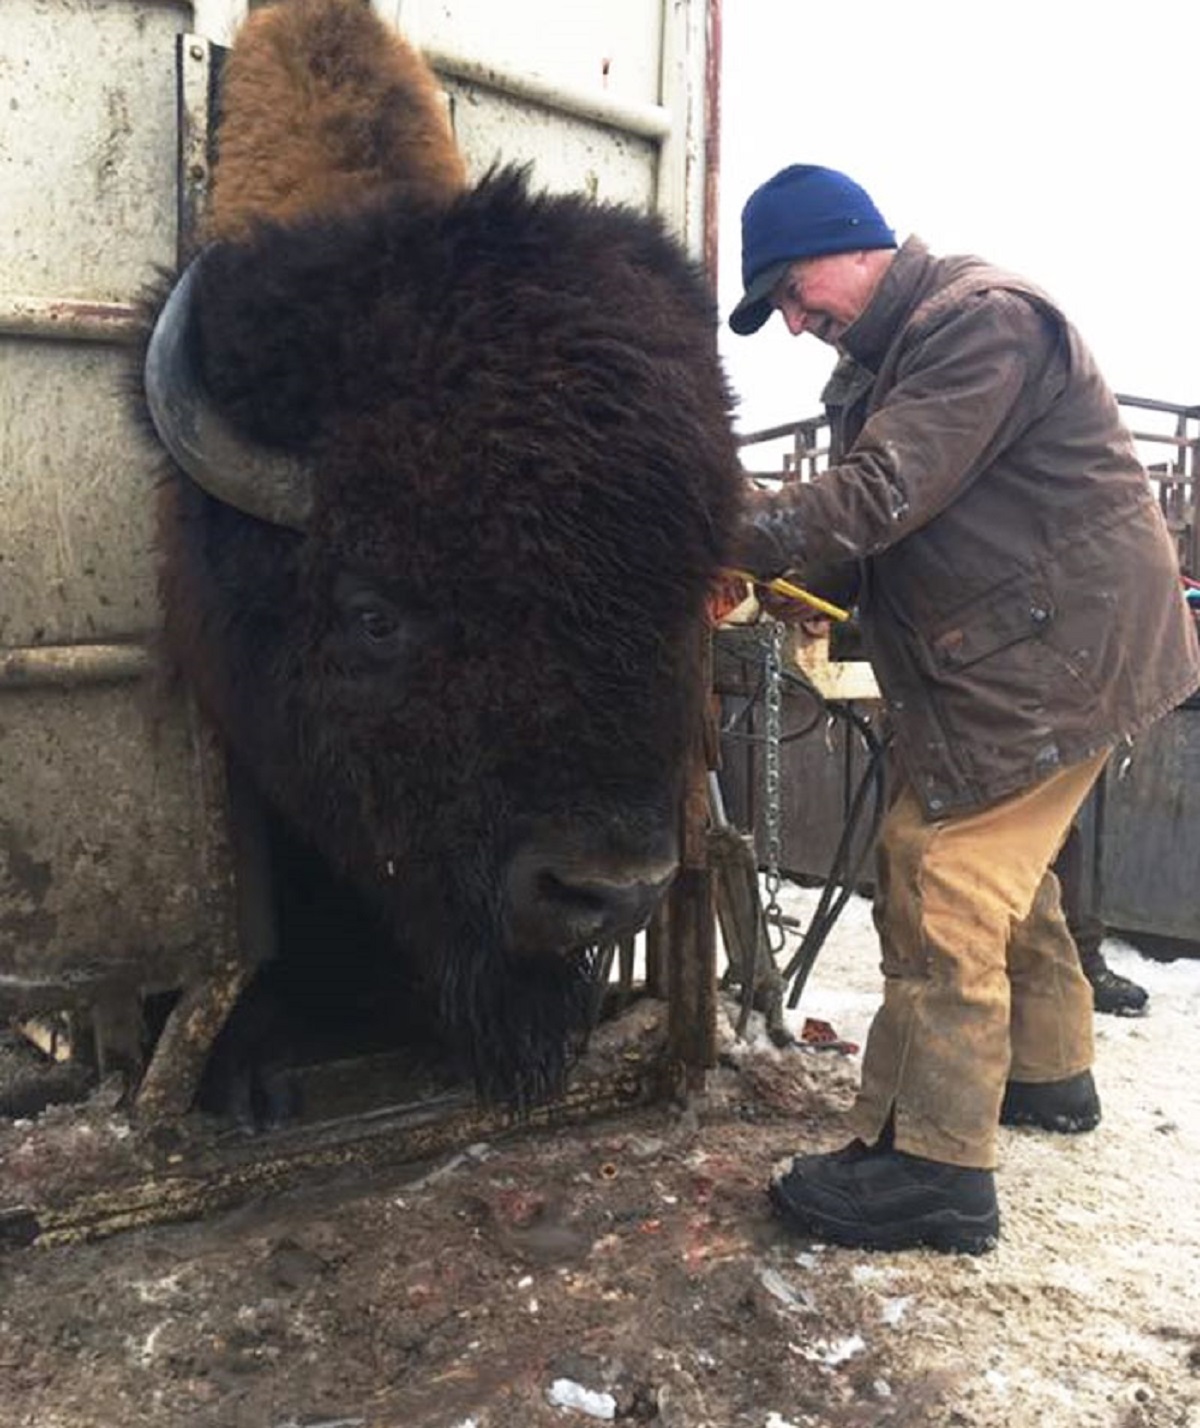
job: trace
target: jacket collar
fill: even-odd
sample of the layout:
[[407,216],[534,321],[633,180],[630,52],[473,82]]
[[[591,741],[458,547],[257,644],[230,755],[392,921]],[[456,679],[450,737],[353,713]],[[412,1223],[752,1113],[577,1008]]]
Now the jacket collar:
[[936,260],[922,240],[914,236],[909,238],[897,252],[865,309],[843,334],[839,349],[859,365],[877,371],[881,360],[911,312],[926,293],[934,276]]

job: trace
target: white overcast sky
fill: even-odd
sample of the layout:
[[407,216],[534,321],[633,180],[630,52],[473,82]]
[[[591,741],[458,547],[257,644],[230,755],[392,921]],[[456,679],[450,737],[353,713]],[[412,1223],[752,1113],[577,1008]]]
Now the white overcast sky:
[[724,0],[720,250],[721,341],[745,431],[815,413],[834,354],[811,337],[789,338],[777,315],[752,338],[731,335],[723,322],[740,292],[740,208],[751,190],[788,162],[816,162],[844,170],[865,187],[901,238],[915,232],[939,252],[974,252],[1025,275],[1054,295],[1091,347],[1115,390],[1180,403],[1200,403],[1200,0],[1006,0],[1000,4],[942,0]]

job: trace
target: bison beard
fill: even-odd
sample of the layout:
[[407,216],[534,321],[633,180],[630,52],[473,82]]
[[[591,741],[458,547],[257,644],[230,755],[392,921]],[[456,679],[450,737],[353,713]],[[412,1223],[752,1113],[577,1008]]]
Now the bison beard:
[[[299,1092],[290,1068],[313,1061],[405,1045],[435,1078],[467,1076],[484,1100],[504,1101],[521,1110],[561,1090],[570,1064],[584,1043],[597,1009],[597,953],[591,949],[566,957],[512,959],[495,936],[499,919],[487,914],[484,869],[455,868],[454,927],[416,941],[438,949],[438,965],[425,968],[412,951],[416,929],[408,916],[386,905],[377,888],[368,902],[359,888],[331,875],[329,860],[297,838],[294,827],[271,829],[275,884],[281,892],[280,929],[287,952],[262,969],[219,1040],[201,1090],[201,1106],[252,1126],[274,1126],[298,1110]],[[331,948],[336,948],[337,981],[330,983]]]
[[[419,1006],[484,1095],[527,1103],[557,1089],[590,1019],[592,947],[642,923],[669,881],[677,849],[677,808],[703,696],[697,657],[707,592],[725,556],[740,481],[710,297],[701,276],[651,219],[579,198],[531,194],[523,174],[503,170],[464,190],[456,155],[439,188],[429,74],[365,8],[348,0],[305,0],[255,16],[232,54],[217,187],[218,230],[164,312],[151,343],[152,424],[176,463],[161,499],[162,585],[168,651],[265,797],[385,928],[369,967],[380,1009],[410,1018]],[[345,183],[323,176],[277,186],[247,131],[227,143],[248,73],[262,89],[279,53],[287,75],[310,68],[319,100],[302,114],[337,140],[310,146],[323,159],[365,137]],[[404,124],[423,105],[418,179],[405,179]],[[343,952],[331,946],[317,973],[336,984]],[[262,483],[283,469],[282,498],[264,498]]]
[[471,943],[449,948],[440,988],[440,1016],[450,1043],[467,1049],[468,1070],[484,1098],[510,1098],[520,1109],[560,1090],[570,1062],[581,1045],[593,1015],[596,991],[593,975],[597,954],[585,953],[513,966],[501,947]]

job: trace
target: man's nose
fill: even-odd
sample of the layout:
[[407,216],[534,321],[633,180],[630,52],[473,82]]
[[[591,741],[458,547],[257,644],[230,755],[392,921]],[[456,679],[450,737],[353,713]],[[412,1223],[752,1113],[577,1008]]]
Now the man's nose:
[[801,335],[807,328],[806,313],[802,310],[789,307],[782,310],[783,317],[790,334],[794,336]]

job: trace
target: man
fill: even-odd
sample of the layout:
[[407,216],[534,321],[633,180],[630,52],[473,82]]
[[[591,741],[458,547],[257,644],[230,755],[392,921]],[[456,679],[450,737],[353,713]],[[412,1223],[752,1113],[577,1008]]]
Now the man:
[[876,908],[886,989],[865,1048],[851,1144],[836,1153],[800,1156],[770,1187],[774,1205],[791,1228],[826,1240],[885,1249],[920,1245],[979,1253],[994,1243],[1000,1228],[993,1175],[997,1120],[1061,1130],[1090,1130],[1101,1116],[1092,1074],[1092,997],[1065,924],[1051,864],[1110,750],[1171,708],[1200,683],[1200,653],[1181,595],[1175,551],[1114,399],[1083,342],[1052,300],[1031,284],[970,257],[936,257],[915,237],[900,246],[868,195],[840,172],[798,164],[777,174],[751,196],[742,215],[744,295],[729,319],[735,333],[752,334],[778,309],[792,335],[810,332],[841,354],[825,393],[834,439],[831,466],[814,481],[749,493],[736,563],[761,577],[858,565],[860,621],[893,731],[899,779],[879,836]]

